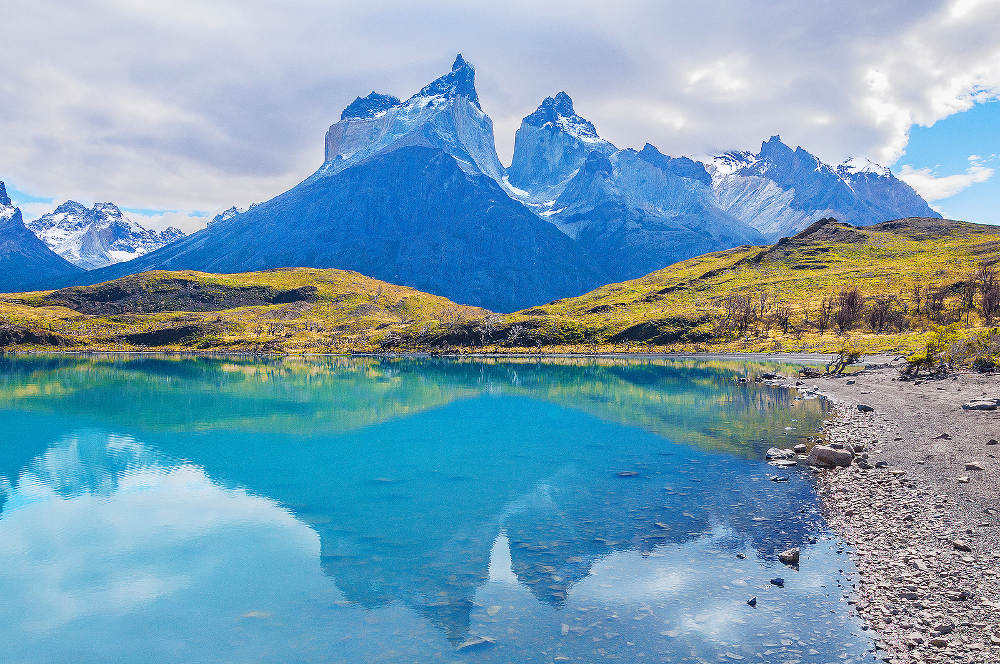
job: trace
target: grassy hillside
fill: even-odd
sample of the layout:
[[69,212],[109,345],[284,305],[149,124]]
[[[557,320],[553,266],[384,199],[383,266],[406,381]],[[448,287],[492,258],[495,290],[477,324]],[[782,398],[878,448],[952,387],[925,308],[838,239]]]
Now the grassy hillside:
[[920,217],[858,228],[827,219],[770,247],[742,247],[690,259],[632,281],[604,286],[586,294],[503,316],[345,271],[296,268],[231,275],[214,275],[192,272],[150,272],[93,286],[34,293],[0,295],[0,344],[4,347],[127,350],[156,349],[267,352],[447,351],[452,350],[513,351],[836,351],[848,346],[861,350],[912,352],[924,348],[930,335],[945,353],[972,342],[989,350],[998,345],[993,326],[1000,318],[1000,280],[992,267],[1000,260],[1000,227]]
[[920,217],[859,228],[829,220],[818,222],[795,237],[783,239],[771,247],[744,247],[708,254],[673,265],[636,280],[607,285],[579,297],[560,300],[485,322],[475,321],[453,326],[446,339],[430,340],[436,343],[482,343],[483,336],[499,346],[554,346],[569,349],[702,351],[707,350],[754,351],[794,350],[835,352],[847,342],[864,350],[914,351],[924,346],[927,331],[953,322],[966,329],[984,329],[1000,317],[1000,287],[991,267],[1000,259],[1000,227]]
[[150,348],[173,350],[206,350],[252,352],[355,352],[376,350],[399,335],[412,336],[488,314],[485,310],[457,305],[447,299],[372,279],[353,272],[329,269],[292,268],[231,275],[217,275],[188,271],[143,273],[92,286],[76,287],[53,291],[0,295],[0,345],[22,349],[45,348],[108,350],[142,350]]

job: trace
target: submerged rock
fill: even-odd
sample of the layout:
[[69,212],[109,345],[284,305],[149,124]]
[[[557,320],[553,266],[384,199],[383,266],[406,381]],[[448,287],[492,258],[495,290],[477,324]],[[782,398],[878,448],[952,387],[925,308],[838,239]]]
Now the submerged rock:
[[478,637],[470,638],[457,646],[456,650],[460,652],[465,652],[482,649],[495,645],[495,639],[487,636],[480,636]]
[[793,459],[795,456],[795,452],[793,449],[772,447],[767,450],[765,457],[767,460],[788,459]]
[[800,558],[800,550],[798,547],[794,547],[778,554],[779,561],[787,565],[798,565]]

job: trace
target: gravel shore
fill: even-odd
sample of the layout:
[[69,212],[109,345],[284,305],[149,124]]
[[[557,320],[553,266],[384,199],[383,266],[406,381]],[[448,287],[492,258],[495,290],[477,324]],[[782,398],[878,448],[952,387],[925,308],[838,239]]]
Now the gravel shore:
[[829,440],[868,453],[867,464],[816,471],[828,523],[851,545],[859,574],[855,608],[874,634],[886,662],[1000,662],[1000,444],[1000,411],[963,410],[963,403],[977,399],[1000,397],[1000,376],[965,373],[940,379],[900,380],[900,363],[890,362],[848,377],[799,379],[798,388],[813,389],[832,400],[835,409],[826,432]]

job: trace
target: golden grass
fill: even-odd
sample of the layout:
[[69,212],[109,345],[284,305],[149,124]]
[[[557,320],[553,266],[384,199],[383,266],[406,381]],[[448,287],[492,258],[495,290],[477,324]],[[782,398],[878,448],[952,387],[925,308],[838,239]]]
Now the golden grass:
[[[959,288],[981,264],[1000,262],[1000,228],[939,220],[915,220],[862,229],[834,223],[768,248],[744,247],[699,256],[628,282],[606,285],[580,296],[502,315],[344,270],[293,268],[224,275],[187,271],[145,273],[113,282],[138,281],[144,304],[175,296],[179,289],[196,288],[210,296],[213,288],[224,298],[226,289],[257,287],[281,291],[315,286],[315,297],[287,303],[232,307],[215,311],[163,311],[90,315],[50,303],[53,295],[73,290],[0,295],[0,342],[9,348],[128,351],[156,348],[162,350],[302,353],[338,353],[407,350],[597,352],[646,351],[834,352],[849,342],[863,351],[911,352],[923,346],[924,332],[934,322],[924,316],[908,316],[909,330],[879,335],[862,326],[843,335],[831,328],[821,333],[813,322],[823,300],[845,287],[858,287],[864,296],[893,295],[912,312],[914,287],[946,289],[946,311],[954,310],[960,298]],[[789,307],[791,324],[787,333],[768,323],[738,336],[719,327],[728,295],[764,292],[774,307]],[[622,333],[642,324],[677,333],[672,341],[653,344],[637,335],[624,341]],[[177,328],[191,329],[190,336],[161,344],[133,340],[134,335]],[[970,329],[983,328],[984,322],[973,312],[961,320]]]

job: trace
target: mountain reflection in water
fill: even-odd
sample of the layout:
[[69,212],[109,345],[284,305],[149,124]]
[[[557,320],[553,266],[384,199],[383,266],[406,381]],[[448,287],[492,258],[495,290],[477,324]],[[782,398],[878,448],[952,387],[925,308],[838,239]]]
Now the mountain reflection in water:
[[[837,569],[848,566],[823,528],[807,473],[773,468],[760,461],[763,449],[815,433],[823,416],[822,402],[736,380],[763,367],[724,361],[526,362],[364,359],[239,361],[231,359],[33,357],[1,360],[0,420],[10,442],[1,450],[0,594],[8,598],[0,640],[13,648],[11,661],[48,661],[62,654],[77,661],[139,661],[152,651],[162,658],[204,661],[500,661],[691,660],[771,649],[783,659],[860,661],[868,645],[841,601]],[[777,550],[804,545],[802,571],[774,564]],[[769,586],[769,577],[787,577],[783,591]],[[756,612],[744,604],[753,594],[763,597]]]

